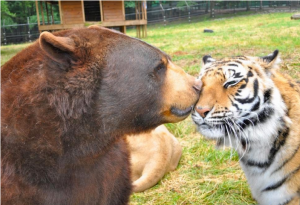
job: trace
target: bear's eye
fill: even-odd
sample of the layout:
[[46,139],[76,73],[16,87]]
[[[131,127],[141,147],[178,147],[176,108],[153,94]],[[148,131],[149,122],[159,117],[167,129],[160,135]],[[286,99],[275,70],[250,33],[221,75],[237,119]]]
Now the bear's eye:
[[167,68],[165,66],[162,62],[162,64],[158,65],[155,69],[156,72],[161,71]]

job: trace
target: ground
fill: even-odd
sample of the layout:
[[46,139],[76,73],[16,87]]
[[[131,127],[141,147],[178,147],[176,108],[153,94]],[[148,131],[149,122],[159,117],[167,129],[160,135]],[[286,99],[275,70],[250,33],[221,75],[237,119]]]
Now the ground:
[[[282,60],[283,59],[281,71],[289,74],[295,79],[300,79],[300,33],[299,20],[290,20],[292,13],[274,13],[270,14],[259,14],[203,21],[188,23],[178,23],[165,26],[159,25],[148,27],[148,37],[144,40],[168,53],[176,64],[182,67],[189,73],[196,76],[199,72],[202,55],[209,54],[216,58],[246,54],[251,55],[263,56],[279,49]],[[167,125],[178,139],[183,148],[183,154],[177,170],[165,176],[159,184],[144,192],[132,195],[130,205],[159,204],[191,204],[214,205],[235,205],[254,204],[243,173],[239,166],[237,155],[229,150],[215,150],[213,142],[206,140],[196,132],[192,122],[189,118],[183,122]],[[1,46],[1,65],[17,52],[29,44]],[[205,28],[213,29],[215,33],[202,33]],[[135,36],[135,30],[128,30],[128,35]]]

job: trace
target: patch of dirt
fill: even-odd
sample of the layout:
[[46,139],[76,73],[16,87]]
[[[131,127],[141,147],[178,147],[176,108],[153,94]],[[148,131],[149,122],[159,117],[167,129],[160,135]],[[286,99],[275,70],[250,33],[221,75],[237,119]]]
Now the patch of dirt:
[[172,52],[172,56],[176,55],[177,56],[181,56],[186,55],[189,53],[182,51],[177,51],[173,53]]

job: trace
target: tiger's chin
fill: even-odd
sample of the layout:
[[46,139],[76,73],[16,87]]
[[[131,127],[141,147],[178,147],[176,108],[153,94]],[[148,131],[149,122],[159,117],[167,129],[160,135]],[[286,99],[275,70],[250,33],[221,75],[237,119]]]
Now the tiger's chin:
[[221,139],[225,137],[225,135],[224,131],[217,127],[210,126],[205,123],[200,124],[196,123],[198,132],[205,137],[209,139],[216,140],[217,140]]

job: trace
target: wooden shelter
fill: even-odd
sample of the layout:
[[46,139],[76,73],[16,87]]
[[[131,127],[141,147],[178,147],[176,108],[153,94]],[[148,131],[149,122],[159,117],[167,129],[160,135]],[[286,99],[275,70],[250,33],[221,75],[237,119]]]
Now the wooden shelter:
[[[124,1],[101,1],[103,0],[95,1],[83,1],[85,0],[77,1],[36,1],[36,7],[39,31],[49,31],[60,30],[79,27],[83,27],[91,25],[97,25],[105,27],[118,27],[121,32],[126,33],[126,26],[136,26],[137,36],[139,38],[147,36],[147,15],[146,0],[138,1],[135,2],[135,8],[136,14],[134,20],[126,20],[125,15],[125,8]],[[53,6],[58,6],[59,10],[60,22],[61,23],[55,24],[53,13]]]

